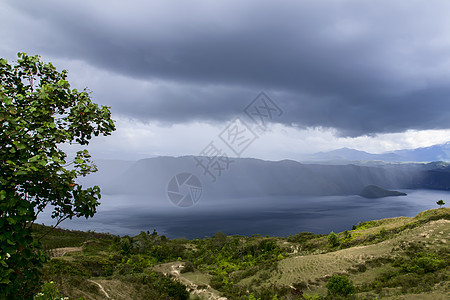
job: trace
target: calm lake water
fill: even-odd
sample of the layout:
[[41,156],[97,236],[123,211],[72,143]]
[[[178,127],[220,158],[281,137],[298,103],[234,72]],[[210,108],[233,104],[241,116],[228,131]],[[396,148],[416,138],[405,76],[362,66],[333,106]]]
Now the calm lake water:
[[[416,215],[420,212],[432,208],[437,208],[436,201],[442,198],[446,203],[450,203],[450,192],[429,190],[400,190],[408,194],[407,196],[367,199],[356,195],[316,197],[305,196],[287,197],[275,197],[211,200],[202,198],[195,206],[187,208],[181,208],[171,205],[167,199],[160,200],[150,199],[143,197],[119,195],[104,195],[101,200],[101,204],[95,217],[87,220],[83,218],[64,221],[59,227],[70,229],[87,230],[93,230],[97,232],[108,232],[121,235],[135,235],[142,231],[156,231],[171,238],[177,238],[181,237],[192,238],[211,236],[217,231],[221,231],[229,235],[248,235],[257,234],[273,236],[285,236],[305,231],[320,233],[338,232],[351,229],[354,224],[368,220],[404,216],[410,217]],[[51,225],[55,223],[50,217],[50,209],[40,215],[37,222]]]

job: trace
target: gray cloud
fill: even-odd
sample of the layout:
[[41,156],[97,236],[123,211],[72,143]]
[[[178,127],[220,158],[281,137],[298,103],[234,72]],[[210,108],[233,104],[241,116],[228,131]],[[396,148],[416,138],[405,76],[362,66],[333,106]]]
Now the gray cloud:
[[353,136],[387,132],[400,132],[409,129],[429,129],[450,128],[450,23],[450,2],[434,1],[408,3],[401,1],[271,1],[192,1],[184,3],[177,1],[143,1],[96,3],[81,1],[70,3],[58,1],[40,1],[38,5],[30,1],[9,1],[3,13],[0,32],[8,42],[2,51],[26,51],[60,59],[83,61],[101,71],[110,72],[117,82],[106,79],[95,84],[95,90],[103,102],[109,103],[117,113],[145,120],[156,120],[169,123],[196,120],[223,121],[242,112],[243,107],[257,95],[260,90],[265,90],[286,112],[278,121],[299,127],[316,126],[337,128],[341,134]]

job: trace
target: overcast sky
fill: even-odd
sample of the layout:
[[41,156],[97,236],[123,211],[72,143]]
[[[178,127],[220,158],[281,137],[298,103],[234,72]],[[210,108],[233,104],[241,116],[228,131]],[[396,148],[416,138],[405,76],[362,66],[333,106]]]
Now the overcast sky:
[[[111,106],[118,130],[110,137],[95,140],[91,150],[99,157],[133,159],[159,155],[198,154],[211,141],[222,141],[217,137],[237,116],[256,132],[258,137],[241,156],[269,159],[299,158],[306,153],[349,147],[376,153],[397,149],[421,147],[449,141],[450,125],[450,1],[405,1],[231,1],[11,1],[2,1],[0,12],[0,56],[13,61],[18,51],[41,55],[45,61],[52,61],[60,69],[68,69],[72,86],[78,88],[89,87],[96,102]],[[255,127],[256,123],[245,114],[244,110],[263,90],[271,100],[265,101],[278,109],[263,131]]]

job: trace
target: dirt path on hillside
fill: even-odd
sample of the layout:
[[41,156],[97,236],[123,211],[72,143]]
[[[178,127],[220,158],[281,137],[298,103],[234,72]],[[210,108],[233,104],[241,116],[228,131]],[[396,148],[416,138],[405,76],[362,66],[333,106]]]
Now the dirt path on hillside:
[[184,265],[182,262],[177,262],[170,265],[170,274],[176,277],[179,281],[187,286],[190,293],[213,300],[227,300],[227,297],[222,297],[208,284],[206,288],[202,287],[190,280],[184,277],[180,272]]
[[82,251],[82,247],[62,247],[64,248],[60,248],[52,249],[50,250],[51,254],[51,257],[59,257],[63,256],[68,253],[73,252],[75,252]]
[[95,284],[99,287],[101,293],[102,292],[105,296],[105,297],[109,299],[110,297],[101,284],[92,280],[88,279],[88,281]]

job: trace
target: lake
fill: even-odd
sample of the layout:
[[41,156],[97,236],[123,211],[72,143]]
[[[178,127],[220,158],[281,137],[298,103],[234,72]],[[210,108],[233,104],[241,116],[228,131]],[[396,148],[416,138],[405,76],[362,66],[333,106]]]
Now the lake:
[[[331,231],[339,232],[352,229],[352,225],[369,220],[402,216],[412,217],[425,210],[438,207],[435,202],[442,198],[448,204],[450,200],[450,192],[433,190],[398,190],[404,192],[408,196],[390,197],[375,199],[367,199],[356,195],[342,196],[277,196],[235,199],[201,199],[196,205],[186,208],[181,208],[171,205],[167,199],[148,199],[141,197],[128,195],[103,195],[96,215],[91,219],[82,218],[64,221],[59,227],[70,229],[85,230],[93,230],[97,232],[108,232],[121,235],[135,235],[142,231],[151,231],[156,230],[158,234],[173,238],[200,238],[213,235],[216,231],[221,231],[229,235],[248,235],[257,234],[273,236],[286,236],[304,231],[327,234]],[[50,217],[50,210],[45,210],[38,218],[37,223],[51,225],[55,223]]]

